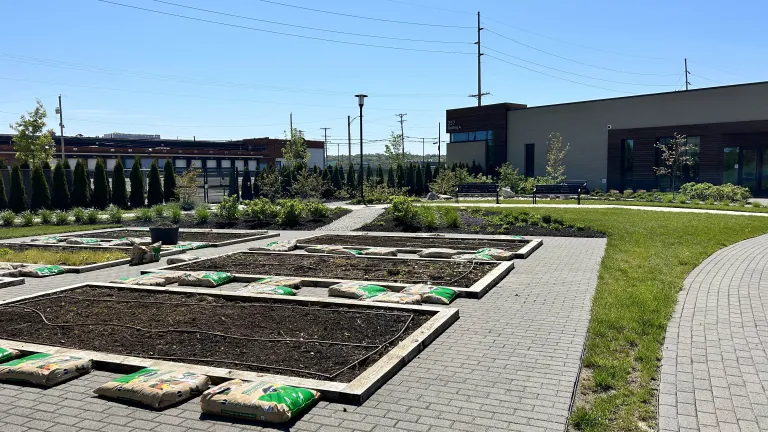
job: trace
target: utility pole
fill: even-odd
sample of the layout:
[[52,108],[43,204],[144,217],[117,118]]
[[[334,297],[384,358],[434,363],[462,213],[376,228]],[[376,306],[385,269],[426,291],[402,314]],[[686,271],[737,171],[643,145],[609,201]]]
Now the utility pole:
[[351,145],[351,116],[348,115],[348,148],[349,162],[350,166],[352,164]]
[[689,81],[689,76],[690,72],[688,70],[687,62],[687,58],[685,58],[685,77],[684,75],[685,81],[685,88],[687,92],[689,89],[690,82]]
[[60,130],[61,155],[62,164],[65,159],[64,135],[63,113],[62,108],[61,95],[58,95],[58,101],[59,105],[57,110],[60,118],[60,124],[59,122]]
[[468,96],[477,98],[478,106],[479,108],[482,104],[482,97],[491,94],[487,92],[485,93],[482,92],[481,77],[481,58],[483,54],[481,51],[481,31],[484,29],[481,27],[480,14],[480,11],[477,12],[477,40],[475,43],[477,46],[477,71],[478,69],[477,78],[477,94]]
[[326,128],[320,128],[325,131],[324,132],[324,154],[323,165],[324,170],[326,168],[328,164],[326,163],[327,151],[327,130],[332,129],[330,128],[324,127]]
[[405,156],[405,140],[403,124],[406,120],[402,118],[408,114],[406,113],[401,113],[399,114],[395,114],[400,118],[399,122],[401,126],[401,134],[402,154],[404,158]]

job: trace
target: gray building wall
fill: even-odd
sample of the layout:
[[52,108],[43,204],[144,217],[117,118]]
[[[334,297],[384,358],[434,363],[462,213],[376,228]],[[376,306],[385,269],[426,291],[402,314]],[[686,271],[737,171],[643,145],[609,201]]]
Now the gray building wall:
[[446,143],[446,162],[449,166],[455,163],[463,162],[471,165],[473,160],[478,164],[483,166],[485,165],[486,141],[473,141],[469,142]]
[[507,111],[507,160],[523,173],[525,160],[525,144],[535,143],[535,176],[545,175],[547,138],[551,132],[559,132],[563,137],[563,141],[570,144],[570,149],[565,158],[566,174],[570,179],[584,179],[588,181],[590,188],[606,188],[602,182],[607,176],[608,124],[614,129],[625,129],[646,127],[746,121],[768,119],[768,82],[752,84],[620,98],[527,108]]

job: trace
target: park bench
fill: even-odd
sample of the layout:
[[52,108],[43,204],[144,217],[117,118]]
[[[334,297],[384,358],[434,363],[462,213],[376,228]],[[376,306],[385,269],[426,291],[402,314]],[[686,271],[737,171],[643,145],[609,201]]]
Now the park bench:
[[456,201],[458,204],[460,195],[469,196],[483,196],[490,195],[495,196],[497,205],[499,202],[499,191],[498,184],[492,183],[467,183],[465,184],[459,184],[456,190]]
[[536,204],[537,196],[545,195],[546,196],[576,196],[578,204],[580,204],[580,196],[587,193],[587,189],[586,182],[578,182],[573,181],[560,184],[534,185],[533,193],[533,204]]

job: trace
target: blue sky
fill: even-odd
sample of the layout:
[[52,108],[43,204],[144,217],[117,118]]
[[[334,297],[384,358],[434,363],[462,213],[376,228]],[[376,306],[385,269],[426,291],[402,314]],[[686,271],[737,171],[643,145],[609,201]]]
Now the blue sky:
[[[641,2],[542,0],[537,1],[337,0],[169,0],[176,4],[274,22],[270,23],[215,14],[151,0],[113,0],[118,3],[230,24],[226,26],[138,10],[94,0],[34,1],[0,0],[4,42],[0,55],[0,133],[10,132],[7,126],[40,98],[48,109],[50,127],[58,127],[53,115],[58,94],[63,94],[66,134],[99,135],[112,132],[160,134],[165,138],[232,139],[267,136],[283,137],[292,111],[295,125],[309,138],[322,139],[322,127],[329,127],[330,154],[336,154],[336,142],[346,143],[346,115],[357,116],[356,93],[366,92],[365,125],[366,152],[383,150],[383,140],[399,128],[397,113],[407,113],[405,127],[409,151],[421,153],[421,136],[426,138],[428,152],[448,109],[477,104],[466,95],[476,92],[475,15],[480,8],[484,28],[483,90],[492,94],[484,103],[515,102],[537,105],[680,89],[683,85],[683,58],[688,56],[693,88],[764,80],[768,62],[765,49],[766,35],[757,17],[767,14],[768,6],[757,0],[727,2],[675,0]],[[336,15],[284,6],[277,3],[379,19],[432,25],[414,25]],[[337,43],[259,31],[253,29],[350,42]],[[310,30],[299,26],[383,37],[377,38]],[[358,138],[357,121],[352,126],[353,142]],[[369,44],[406,49],[377,48],[353,44]]]

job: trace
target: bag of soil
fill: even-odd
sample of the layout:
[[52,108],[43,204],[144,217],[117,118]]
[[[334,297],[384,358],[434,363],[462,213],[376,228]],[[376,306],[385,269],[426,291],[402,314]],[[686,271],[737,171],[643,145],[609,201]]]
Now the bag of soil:
[[180,271],[163,270],[159,270],[148,274],[142,275],[149,277],[163,279],[168,284],[178,283],[181,278],[188,272]]
[[196,271],[198,272],[193,272],[185,273],[178,282],[179,286],[216,287],[230,282],[234,279],[230,273],[222,272]]
[[4,263],[0,263],[0,271],[10,271],[14,270],[18,268],[18,266],[14,266],[14,265],[10,263],[6,263],[2,262]]
[[77,356],[65,354],[56,354],[38,353],[0,364],[0,380],[9,380],[22,381],[44,386],[53,386],[60,383],[80,376],[89,373],[92,367],[91,360]]
[[291,288],[285,286],[279,285],[262,284],[262,283],[253,282],[242,288],[236,291],[239,293],[254,294],[276,295],[289,296],[295,296],[296,292]]
[[305,252],[312,253],[320,253],[331,254],[335,252],[340,250],[344,250],[342,246],[328,245],[317,245],[313,246],[309,246],[305,248]]
[[201,242],[180,242],[179,244],[171,246],[171,248],[177,249],[192,250],[206,248],[210,246],[210,244],[209,243]]
[[465,254],[455,255],[450,258],[454,260],[465,261],[495,261],[491,256],[484,254],[474,253],[476,254]]
[[61,274],[66,271],[60,266],[56,265],[45,266],[47,265],[26,265],[18,268],[19,275],[25,277],[46,277]]
[[302,279],[293,277],[283,276],[272,276],[264,278],[255,281],[255,283],[270,285],[276,285],[285,286],[291,288],[296,288],[300,286]]
[[402,294],[421,295],[422,302],[425,303],[448,305],[455,299],[457,292],[450,288],[439,286],[435,286],[423,284],[407,285],[401,292]]
[[71,245],[98,245],[99,243],[99,239],[93,238],[70,238],[66,239],[65,243]]
[[311,389],[293,387],[267,382],[246,382],[236,379],[224,383],[205,391],[201,398],[201,410],[205,413],[275,423],[287,422],[305,410],[320,397],[319,393]]
[[264,246],[251,247],[249,250],[254,251],[264,251],[283,252],[287,252],[295,250],[297,246],[297,240],[288,240],[286,241],[275,241],[271,242]]
[[0,347],[0,363],[3,363],[11,360],[19,356],[21,352],[8,348],[6,348]]
[[184,263],[200,259],[200,257],[198,256],[186,254],[170,257],[166,261],[168,265]]
[[456,250],[439,248],[428,248],[416,254],[420,257],[425,258],[450,258],[458,253]]
[[105,245],[110,246],[133,246],[134,244],[130,239],[124,238],[119,238],[121,239],[112,240]]
[[494,248],[482,248],[474,253],[491,257],[494,261],[511,261],[514,257],[514,253],[500,249]]
[[152,242],[151,237],[134,237],[126,239],[133,245],[147,246],[152,244]]
[[328,295],[332,297],[341,297],[357,299],[370,299],[388,292],[387,288],[365,282],[346,282],[329,286]]
[[155,286],[164,287],[167,285],[167,281],[161,278],[156,277],[151,274],[140,275],[142,276],[132,277],[123,277],[115,279],[110,281],[110,283],[119,284],[131,285],[148,286]]
[[57,236],[48,236],[41,238],[37,238],[30,240],[33,242],[38,242],[44,244],[56,244],[60,242],[63,242],[67,239]]
[[362,251],[362,255],[367,256],[398,256],[397,249],[393,248],[379,247],[374,247]]
[[419,295],[395,292],[389,292],[373,297],[368,301],[377,302],[399,304],[412,304],[417,305],[422,303],[422,297]]
[[130,265],[138,265],[160,261],[161,241],[148,246],[141,246],[135,243],[131,251]]
[[145,368],[134,373],[117,378],[95,389],[94,393],[100,396],[135,402],[157,409],[166,407],[191,398],[201,393],[208,388],[210,381],[208,376],[178,369],[165,369]]

